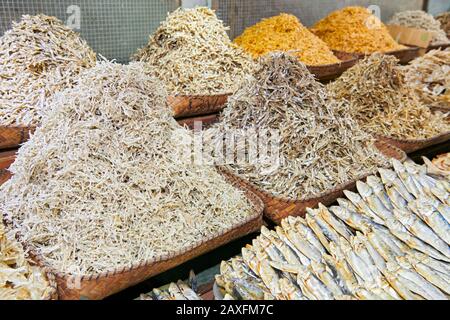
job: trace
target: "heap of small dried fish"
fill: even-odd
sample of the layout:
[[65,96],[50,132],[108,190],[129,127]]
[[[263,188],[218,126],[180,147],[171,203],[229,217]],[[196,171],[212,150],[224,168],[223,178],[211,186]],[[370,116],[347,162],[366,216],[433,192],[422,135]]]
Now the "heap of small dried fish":
[[446,33],[441,27],[440,21],[436,20],[432,15],[421,10],[410,10],[396,13],[389,22],[389,24],[405,26],[411,28],[422,29],[433,33],[434,35],[430,45],[450,43],[450,41],[447,37]]
[[264,20],[246,29],[243,34],[233,41],[242,47],[256,58],[275,51],[291,51],[295,55],[303,62],[308,65],[320,65],[341,63],[340,61],[333,53],[326,43],[310,32],[299,20],[296,16],[284,13]]
[[442,29],[446,32],[447,38],[449,38],[450,40],[450,12],[446,12],[437,16],[436,19],[437,20],[441,23],[441,29]]
[[279,147],[280,163],[274,170],[268,170],[273,163],[265,161],[259,150],[259,158],[264,161],[240,163],[236,162],[227,168],[259,188],[277,196],[293,199],[302,199],[320,194],[341,184],[356,180],[363,175],[375,172],[377,167],[389,165],[386,158],[379,153],[374,146],[371,136],[362,131],[350,117],[347,103],[334,101],[329,98],[325,89],[296,57],[283,53],[274,53],[260,59],[260,67],[251,80],[231,97],[221,117],[221,122],[215,126],[213,130],[230,131],[236,132],[240,129],[255,130],[260,133],[269,130],[277,130],[280,135]]
[[450,94],[450,49],[443,50],[432,50],[425,55],[414,60],[408,65],[404,67],[405,73],[405,79],[407,84],[415,89],[423,104],[430,106],[445,106],[450,107],[450,101],[446,101],[445,94]]
[[445,118],[441,113],[432,113],[428,107],[422,104],[414,90],[406,84],[404,71],[398,65],[398,60],[393,56],[376,53],[361,61],[356,65],[348,70],[338,79],[328,86],[331,95],[338,99],[345,99],[351,103],[350,114],[364,130],[373,134],[380,134],[402,139],[420,139],[429,138],[450,131],[450,126],[446,123]]
[[56,92],[72,86],[76,77],[83,69],[93,67],[96,61],[96,55],[80,37],[56,18],[43,15],[32,16],[24,15],[21,21],[13,24],[12,29],[6,32],[0,39],[0,125],[34,126],[39,124],[48,106],[46,101]]
[[167,87],[169,94],[199,95],[233,93],[238,87],[247,74],[251,73],[255,65],[251,57],[231,42],[222,21],[218,19],[213,10],[203,7],[198,7],[193,9],[179,9],[169,14],[167,18],[150,38],[149,43],[135,54],[131,59],[146,62],[149,67],[150,72],[162,80]]
[[220,275],[216,275],[216,282],[222,291],[238,299],[322,300],[343,299],[384,300],[416,299],[447,300],[450,293],[450,200],[450,182],[448,178],[428,176],[425,167],[409,163],[393,161],[394,170],[379,169],[380,176],[370,176],[365,183],[360,181],[357,185],[358,193],[346,192],[347,199],[338,199],[339,205],[328,208],[321,206],[317,209],[308,211],[305,219],[288,217],[273,231],[263,228],[260,236],[242,250],[242,256],[222,263]]
[[107,62],[103,62],[81,74],[76,86],[57,95],[52,100],[52,111],[30,140],[19,150],[16,161],[10,169],[14,176],[0,188],[0,211],[21,235],[23,241],[35,248],[47,264],[59,271],[79,275],[91,275],[126,267],[182,252],[248,221],[254,217],[253,207],[243,192],[229,184],[213,167],[194,165],[191,160],[175,155],[185,139],[192,139],[193,134],[187,129],[179,127],[166,104],[166,96],[159,81],[143,74],[143,63],[133,63],[127,66]]
[[203,300],[197,293],[197,286],[195,276],[191,271],[190,277],[188,283],[184,282],[180,280],[176,283],[169,284],[166,288],[154,289],[150,293],[141,295],[137,300],[192,300],[190,301],[199,300]]
[[0,300],[37,300],[48,299],[54,289],[50,287],[45,274],[39,267],[30,265],[30,261],[26,258],[25,253],[22,247],[16,240],[12,232],[7,233],[4,226],[0,220]]
[[315,24],[311,30],[315,34],[324,41],[325,41],[332,50],[365,54],[369,54],[375,52],[386,52],[404,49],[406,48],[396,42],[390,34],[387,28],[379,18],[371,13],[369,9],[362,7],[354,6],[350,6],[340,10],[334,11],[326,17]]

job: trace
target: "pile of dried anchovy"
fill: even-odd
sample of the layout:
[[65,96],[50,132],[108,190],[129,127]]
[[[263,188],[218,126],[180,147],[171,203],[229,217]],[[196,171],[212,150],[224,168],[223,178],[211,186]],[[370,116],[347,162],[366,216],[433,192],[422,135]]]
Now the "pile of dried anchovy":
[[443,29],[446,33],[447,36],[450,40],[450,12],[446,12],[437,16],[436,19],[438,21],[441,23],[441,29]]
[[135,54],[132,59],[145,62],[150,66],[150,72],[155,75],[165,83],[169,94],[200,95],[206,95],[232,93],[239,88],[241,82],[254,68],[254,63],[251,57],[231,42],[226,32],[227,30],[212,10],[202,7],[191,9],[179,9],[169,14],[166,20],[150,38],[149,43]]
[[450,41],[447,37],[446,33],[441,27],[441,23],[432,16],[432,15],[421,10],[413,10],[409,11],[405,11],[396,13],[392,18],[389,23],[390,24],[399,25],[411,28],[421,29],[426,30],[435,34],[435,35],[431,42],[432,45],[438,44],[449,43]]
[[107,62],[103,62],[81,74],[75,87],[58,94],[52,99],[51,112],[30,140],[24,144],[11,168],[14,177],[0,188],[0,209],[5,218],[42,257],[47,264],[59,271],[79,275],[91,275],[131,266],[168,255],[174,255],[219,235],[254,218],[254,209],[244,193],[231,185],[212,167],[194,165],[189,159],[173,155],[180,149],[181,141],[192,138],[190,130],[179,127],[166,105],[166,96],[159,81],[143,74],[143,63],[133,63],[126,66]]
[[23,248],[16,240],[13,233],[7,233],[3,224],[0,218],[0,300],[37,300],[48,299],[52,293],[53,289],[49,285],[47,281],[46,276],[39,267],[31,266],[25,255]]
[[442,114],[433,114],[428,107],[422,104],[412,88],[406,84],[404,72],[399,68],[397,59],[392,56],[377,53],[366,58],[347,71],[337,80],[329,85],[329,91],[335,98],[349,101],[351,105],[350,114],[365,131],[375,134],[380,134],[402,139],[418,139],[429,138],[450,131],[450,126],[446,123]]
[[[329,98],[325,89],[296,57],[283,53],[274,53],[260,59],[260,67],[251,80],[231,97],[226,108],[221,116],[221,122],[215,126],[216,130],[226,131],[239,129],[256,130],[261,133],[267,130],[277,130],[280,135],[279,147],[280,165],[273,167],[273,153],[264,160],[264,154],[259,153],[259,160],[254,163],[248,162],[231,164],[228,168],[246,180],[251,182],[259,188],[279,197],[294,199],[304,199],[312,196],[316,196],[341,184],[356,180],[363,175],[372,173],[379,166],[387,165],[387,160],[374,148],[372,138],[358,127],[349,115],[349,107],[347,103],[334,101]],[[267,170],[272,166],[272,170]]]
[[21,21],[13,24],[12,29],[6,32],[0,39],[0,125],[34,126],[39,124],[47,107],[47,99],[56,92],[73,85],[76,77],[81,70],[94,66],[96,62],[96,55],[80,37],[56,18],[42,15],[32,16],[24,15]]
[[315,210],[309,210],[305,219],[290,217],[282,221],[280,226],[273,231],[263,228],[260,236],[242,250],[242,256],[221,264],[221,275],[216,276],[216,282],[223,292],[233,296],[237,299],[258,300],[264,299],[295,300],[335,300],[345,299],[380,300],[447,300],[450,293],[450,229],[450,206],[449,197],[450,183],[448,178],[427,176],[425,168],[411,163],[394,162],[395,171],[380,169],[380,176],[370,176],[366,183],[358,182],[357,187],[359,193],[345,192],[348,199],[338,199],[339,205],[328,208],[321,206]]
[[405,79],[408,85],[414,88],[423,103],[428,106],[445,106],[450,107],[450,101],[445,101],[445,93],[450,93],[450,49],[446,49],[445,51],[439,50],[432,50],[425,55],[414,60],[408,65],[404,67],[405,73]]

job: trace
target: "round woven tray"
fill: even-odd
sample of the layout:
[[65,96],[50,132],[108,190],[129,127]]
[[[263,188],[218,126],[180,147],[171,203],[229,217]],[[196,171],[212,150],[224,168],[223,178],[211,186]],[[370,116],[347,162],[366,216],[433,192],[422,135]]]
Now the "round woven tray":
[[450,140],[450,132],[449,132],[427,139],[418,139],[414,140],[410,139],[399,139],[391,137],[381,135],[377,135],[377,139],[381,140],[398,148],[409,154],[410,153],[420,150],[446,142]]
[[206,115],[219,112],[223,109],[231,93],[229,94],[214,95],[206,96],[208,95],[186,96],[180,95],[176,96],[172,96],[168,97],[168,105],[172,108],[174,117],[176,118],[189,117],[201,115]]
[[31,127],[15,127],[11,126],[11,127],[0,126],[0,150],[12,148],[16,148],[29,139],[30,134],[34,132],[35,128]]
[[323,81],[329,81],[333,80],[337,78],[341,75],[348,69],[354,66],[358,62],[359,58],[357,55],[349,53],[334,51],[335,55],[342,61],[340,63],[324,65],[316,66],[307,66],[308,70],[315,75],[318,80]]
[[[339,198],[344,196],[343,190],[355,190],[356,182],[360,180],[364,180],[373,173],[362,176],[355,180],[336,187],[334,189],[323,192],[322,194],[300,200],[295,200],[280,198],[260,189],[253,184],[235,175],[229,171],[223,168],[219,169],[225,174],[234,177],[238,179],[241,185],[249,188],[258,196],[263,200],[265,206],[264,211],[265,217],[278,225],[281,221],[281,220],[289,216],[304,216],[307,208],[313,208],[317,207],[319,203],[328,206],[335,202]],[[385,156],[403,161],[407,158],[406,154],[401,150],[393,146],[381,141],[377,141],[376,146]]]
[[444,43],[440,44],[431,45],[427,48],[427,52],[428,52],[432,50],[438,50],[436,49],[444,50],[448,48],[450,48],[450,43]]
[[247,220],[240,223],[236,223],[234,227],[227,230],[223,230],[222,233],[216,236],[200,240],[195,244],[181,252],[177,252],[151,260],[142,262],[131,266],[99,274],[86,276],[76,277],[70,274],[62,273],[48,265],[44,259],[35,251],[33,247],[24,242],[23,244],[28,250],[33,260],[48,273],[54,276],[57,286],[57,291],[59,299],[66,300],[90,299],[95,300],[102,299],[148,279],[149,278],[173,268],[183,263],[246,235],[260,230],[263,222],[262,217],[264,205],[262,201],[248,188],[240,184],[236,178],[228,176],[224,176],[226,180],[233,185],[244,191],[252,205],[253,213]]
[[[399,50],[387,52],[383,53],[385,54],[394,56],[399,60],[400,64],[404,65],[415,59],[420,56],[420,48],[416,47],[407,47],[407,48]],[[363,58],[370,55],[371,54],[366,54],[356,53],[356,54],[359,58]]]

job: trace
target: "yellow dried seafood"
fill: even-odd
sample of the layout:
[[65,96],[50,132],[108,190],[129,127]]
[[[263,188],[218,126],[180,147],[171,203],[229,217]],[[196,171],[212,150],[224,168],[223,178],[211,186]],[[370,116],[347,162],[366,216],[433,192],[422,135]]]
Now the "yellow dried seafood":
[[324,86],[316,81],[314,77],[298,59],[285,53],[274,53],[260,58],[260,67],[251,80],[231,97],[221,117],[221,121],[213,129],[224,131],[242,129],[263,131],[268,130],[278,130],[280,137],[279,145],[280,165],[269,172],[264,162],[227,165],[227,168],[259,188],[279,197],[294,199],[304,199],[330,190],[341,184],[355,180],[360,176],[374,172],[378,166],[388,165],[387,159],[374,148],[372,138],[358,127],[349,115],[348,104],[330,100]]
[[246,29],[243,34],[233,41],[243,48],[255,58],[262,56],[275,51],[282,51],[286,52],[291,51],[304,63],[308,65],[320,65],[341,63],[340,61],[323,41],[313,34],[293,15],[283,13],[277,16],[265,19],[253,26]]
[[441,27],[441,23],[432,16],[432,15],[421,10],[410,10],[396,13],[390,20],[389,24],[399,25],[411,28],[422,29],[433,33],[434,36],[431,42],[432,45],[436,44],[440,44],[449,43],[450,41],[447,37],[446,33]]
[[23,145],[11,170],[14,176],[0,188],[0,210],[22,235],[24,241],[30,243],[49,265],[59,271],[79,275],[90,275],[132,266],[169,255],[175,255],[217,236],[254,218],[252,206],[242,191],[227,183],[214,167],[194,165],[190,160],[176,155],[184,140],[194,134],[177,124],[166,104],[166,96],[159,81],[143,74],[143,63],[135,63],[125,66],[108,62],[103,62],[81,74],[75,87],[55,95],[51,102],[52,111],[28,142]]
[[329,85],[329,92],[337,99],[345,99],[351,103],[350,114],[364,130],[373,134],[380,134],[402,139],[420,139],[429,138],[450,131],[450,126],[446,123],[442,113],[432,113],[428,107],[422,104],[413,89],[406,84],[404,72],[399,68],[397,59],[392,56],[377,53],[366,58],[347,71],[337,80]]
[[54,289],[50,287],[45,274],[39,267],[31,266],[25,255],[23,248],[15,239],[12,233],[6,233],[3,223],[0,222],[0,300],[36,300],[49,299]]
[[0,39],[0,125],[34,126],[39,124],[47,107],[47,99],[56,92],[72,85],[80,71],[95,65],[96,58],[95,54],[79,36],[56,18],[43,15],[32,16],[24,15],[19,23],[13,23],[12,29],[6,32]]
[[432,50],[425,55],[414,60],[408,65],[403,67],[405,72],[405,79],[407,84],[414,88],[423,103],[428,106],[445,106],[450,107],[450,102],[447,95],[450,94],[450,49],[446,49],[445,51],[439,50]]
[[395,41],[390,34],[386,26],[382,23],[380,19],[371,13],[367,8],[354,6],[350,6],[333,12],[325,18],[315,24],[311,31],[328,44],[331,49],[347,52],[352,52],[364,54],[369,54],[375,52],[386,52],[404,49],[406,48]]
[[255,64],[250,56],[230,41],[222,21],[218,19],[214,11],[204,7],[199,7],[192,9],[179,9],[169,14],[167,18],[150,38],[149,43],[132,57],[133,60],[146,62],[149,67],[149,71],[163,81],[167,87],[169,94],[206,95],[232,93],[239,87],[240,83],[253,69]]

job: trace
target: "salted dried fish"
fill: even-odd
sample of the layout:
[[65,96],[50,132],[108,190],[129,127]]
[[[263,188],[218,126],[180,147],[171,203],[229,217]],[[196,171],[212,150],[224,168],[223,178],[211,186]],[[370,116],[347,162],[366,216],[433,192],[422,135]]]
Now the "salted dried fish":
[[180,8],[169,14],[165,20],[150,38],[148,44],[133,55],[132,60],[146,63],[145,71],[162,80],[170,95],[211,95],[232,93],[239,89],[248,74],[251,74],[256,65],[251,56],[232,43],[227,34],[228,29],[217,17],[214,11],[205,7],[198,7],[190,9]]
[[13,22],[12,29],[7,31],[0,39],[0,126],[34,126],[39,125],[50,107],[48,102],[55,93],[74,86],[79,73],[85,69],[95,66],[97,56],[80,36],[55,17],[46,16],[41,14],[36,16],[24,15],[19,22]]
[[6,219],[14,221],[11,228],[19,231],[27,242],[40,253],[45,262],[58,271],[80,276],[97,274],[129,267],[180,253],[246,222],[254,213],[253,206],[243,191],[228,183],[214,167],[193,165],[191,160],[177,155],[182,147],[177,139],[193,139],[193,132],[178,125],[166,105],[167,97],[160,82],[144,74],[142,62],[123,65],[103,61],[95,67],[85,70],[78,79],[75,87],[61,92],[52,99],[51,113],[27,143],[19,150],[16,161],[10,168],[13,178],[0,187],[0,209]]
[[[261,189],[278,197],[299,200],[318,195],[368,174],[374,173],[377,167],[388,167],[387,158],[380,153],[375,146],[373,137],[362,130],[349,116],[350,111],[348,103],[331,99],[325,87],[317,81],[304,64],[300,63],[297,58],[285,53],[274,53],[260,59],[260,66],[244,86],[229,98],[227,105],[220,117],[220,122],[212,128],[210,133],[244,129],[253,129],[257,132],[264,130],[276,130],[279,134],[279,165],[267,175],[267,164],[262,161],[239,164],[235,162],[226,168]],[[257,154],[262,157],[267,155]]]
[[383,135],[401,139],[427,139],[450,131],[450,125],[446,120],[446,115],[440,112],[432,112],[428,106],[420,101],[420,97],[413,88],[408,85],[405,79],[405,71],[399,67],[398,59],[393,56],[379,53],[373,53],[348,70],[338,79],[327,86],[333,98],[349,101],[351,105],[350,115],[363,129],[375,135]]
[[[289,217],[281,221],[281,226],[276,227],[275,232],[263,227],[262,234],[253,242],[256,253],[256,257],[248,256],[247,259],[257,258],[259,262],[249,261],[257,268],[261,261],[268,261],[271,268],[279,277],[279,285],[284,293],[277,297],[283,299],[299,298],[312,300],[323,299],[364,299],[395,300],[406,299],[423,300],[446,299],[450,288],[448,245],[439,235],[445,240],[447,234],[447,222],[438,209],[442,203],[439,199],[430,197],[424,190],[435,188],[445,196],[446,178],[428,176],[425,168],[409,163],[393,163],[395,171],[381,171],[382,178],[373,176],[368,183],[358,183],[357,188],[360,194],[345,192],[354,203],[344,199],[338,199],[339,206],[334,206],[329,209],[322,205],[317,209],[308,209],[305,218]],[[371,206],[383,217],[385,226],[378,224],[367,216]],[[296,251],[291,249],[289,254],[280,254],[292,245],[308,259],[306,263],[296,256],[286,259]],[[271,256],[264,248],[278,242]],[[390,209],[383,205],[382,198],[391,204]],[[383,206],[384,214],[372,205]],[[369,203],[375,196],[379,201]],[[413,183],[416,188],[411,192],[413,186],[408,183]],[[258,257],[258,250],[262,252]],[[274,280],[273,276],[267,278]]]

